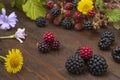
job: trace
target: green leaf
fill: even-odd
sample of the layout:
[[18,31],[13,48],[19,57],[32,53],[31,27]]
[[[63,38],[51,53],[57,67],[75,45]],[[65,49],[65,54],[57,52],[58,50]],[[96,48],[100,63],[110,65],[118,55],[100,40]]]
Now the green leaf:
[[47,1],[48,0],[41,0],[42,4],[45,5]]
[[113,23],[113,27],[118,30],[120,29],[120,22],[115,22],[117,23]]
[[112,22],[119,22],[120,20],[120,9],[116,9],[112,10],[111,9],[107,9],[106,11],[105,9],[105,12],[109,18],[109,21]]
[[103,1],[104,0],[96,0],[95,4],[101,9],[103,9],[104,8]]
[[22,5],[26,3],[25,2],[28,0],[14,0],[11,4],[12,7],[16,7],[20,9],[21,11],[22,9]]
[[23,10],[30,19],[34,20],[40,16],[45,17],[46,15],[46,8],[43,7],[41,1],[39,0],[29,0],[22,6],[23,8]]
[[1,2],[0,4],[0,12],[1,14],[1,10],[4,6]]

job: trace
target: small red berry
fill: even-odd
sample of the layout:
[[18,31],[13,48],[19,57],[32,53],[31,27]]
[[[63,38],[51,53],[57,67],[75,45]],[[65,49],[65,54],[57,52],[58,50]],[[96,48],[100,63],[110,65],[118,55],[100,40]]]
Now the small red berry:
[[112,5],[108,5],[108,9],[113,9],[116,8]]
[[78,19],[82,17],[81,16],[82,14],[80,12],[76,11],[74,13],[74,19]]
[[46,5],[47,8],[50,9],[54,7],[54,2],[52,1],[48,1]]
[[51,21],[53,20],[53,17],[49,12],[46,16],[46,20]]
[[77,23],[76,25],[75,23],[74,29],[78,31],[83,29],[83,27],[81,23]]
[[43,36],[44,41],[48,43],[49,44],[54,41],[54,37],[53,33],[49,32],[46,32]]
[[88,12],[88,16],[93,17],[94,17],[96,13],[95,10],[89,10]]
[[82,58],[86,60],[90,59],[92,55],[93,52],[92,49],[86,46],[84,46],[80,48],[80,54],[81,58]]
[[59,26],[61,22],[62,18],[60,17],[56,17],[53,21],[53,23],[57,26]]
[[50,45],[51,49],[54,50],[58,50],[60,47],[60,42],[58,40],[54,40]]
[[71,12],[72,11],[68,10],[64,12],[64,16],[67,17],[71,16]]
[[73,6],[74,5],[70,2],[67,2],[64,7],[65,10],[72,10]]
[[74,19],[76,23],[82,22],[81,21],[82,14],[80,12],[76,11],[75,10],[73,17],[74,15]]

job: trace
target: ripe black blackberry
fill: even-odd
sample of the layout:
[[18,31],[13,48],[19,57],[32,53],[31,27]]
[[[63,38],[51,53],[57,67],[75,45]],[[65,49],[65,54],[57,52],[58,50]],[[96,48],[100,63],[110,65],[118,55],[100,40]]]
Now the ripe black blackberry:
[[84,28],[87,30],[92,30],[93,28],[92,22],[90,21],[86,21],[84,24]]
[[73,25],[70,19],[66,18],[62,21],[62,22],[61,24],[64,28],[69,30],[73,28]]
[[112,56],[115,61],[115,62],[120,63],[120,47],[116,47],[118,48],[113,49],[112,54]]
[[105,38],[105,37],[110,39],[112,43],[113,42],[115,41],[115,37],[113,32],[107,31],[106,31],[102,33],[101,38]]
[[36,25],[39,27],[45,27],[46,25],[46,19],[43,17],[38,17],[36,20]]
[[50,46],[45,42],[40,42],[39,44],[38,42],[38,47],[39,51],[44,52],[42,53],[46,53],[50,51]]
[[74,0],[73,2],[73,6],[76,11],[77,9],[77,2],[78,4],[79,0]]
[[57,17],[61,12],[61,10],[59,8],[55,7],[50,10],[50,14],[54,17]]
[[72,74],[79,74],[83,72],[84,72],[85,68],[84,60],[77,54],[73,54],[75,55],[70,56],[67,60],[65,64],[65,66],[68,72]]
[[89,70],[91,74],[96,75],[102,75],[106,72],[107,72],[108,65],[107,65],[106,61],[102,56],[98,55],[93,55],[91,59],[87,61],[89,62],[87,62],[88,70]]
[[105,38],[100,39],[98,43],[98,46],[101,50],[105,50],[109,49],[111,44],[111,40],[110,39],[105,37]]

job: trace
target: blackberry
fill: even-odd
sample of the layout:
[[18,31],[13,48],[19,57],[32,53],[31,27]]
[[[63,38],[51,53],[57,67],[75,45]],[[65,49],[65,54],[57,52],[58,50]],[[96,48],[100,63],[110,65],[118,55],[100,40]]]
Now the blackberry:
[[36,25],[39,27],[45,27],[46,25],[46,19],[43,17],[38,17],[36,20]]
[[70,19],[66,18],[62,21],[62,22],[61,24],[64,28],[69,30],[73,28],[73,25]]
[[67,60],[65,64],[65,66],[68,72],[72,74],[78,74],[82,73],[85,69],[85,67],[84,60],[77,54],[73,54],[75,55],[70,56]]
[[78,4],[79,0],[74,0],[73,2],[73,6],[76,11],[77,9],[77,2]]
[[60,46],[60,42],[58,40],[54,40],[50,45],[51,49],[54,50],[59,50]]
[[116,47],[118,48],[113,49],[112,54],[112,56],[115,61],[115,62],[120,63],[120,47]]
[[52,8],[50,11],[50,12],[53,17],[57,17],[60,13],[62,11],[58,8]]
[[88,70],[89,70],[91,74],[96,75],[102,75],[106,72],[107,72],[108,65],[107,65],[106,61],[102,56],[98,55],[93,55],[91,59],[87,61],[89,62],[87,62]]
[[102,50],[106,50],[110,48],[111,43],[110,39],[106,38],[101,38],[103,39],[100,39],[98,43],[98,47]]
[[45,42],[39,42],[38,47],[39,51],[44,52],[42,53],[46,53],[50,51],[50,46]]
[[87,30],[92,30],[93,28],[92,22],[90,21],[86,21],[84,24],[84,28]]
[[102,33],[101,38],[106,38],[104,37],[108,38],[110,38],[108,39],[112,42],[111,43],[115,41],[115,37],[113,32],[107,31],[106,31]]

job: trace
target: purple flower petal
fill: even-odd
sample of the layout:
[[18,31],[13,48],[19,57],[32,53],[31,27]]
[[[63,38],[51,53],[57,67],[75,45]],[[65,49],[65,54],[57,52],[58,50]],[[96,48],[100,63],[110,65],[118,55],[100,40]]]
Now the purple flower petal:
[[5,23],[1,25],[0,28],[0,29],[5,30],[10,29],[10,28],[9,24]]
[[5,29],[9,29],[15,27],[15,26],[18,20],[17,17],[18,16],[14,13],[16,12],[12,12],[9,16],[6,16],[6,11],[3,7],[2,10],[2,14],[0,16],[0,25],[1,23],[0,29],[7,30]]
[[5,8],[2,8],[2,14],[5,15],[6,15],[6,11]]

